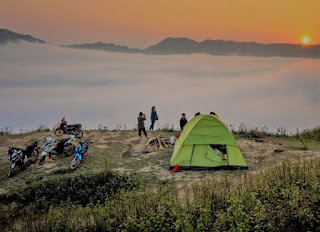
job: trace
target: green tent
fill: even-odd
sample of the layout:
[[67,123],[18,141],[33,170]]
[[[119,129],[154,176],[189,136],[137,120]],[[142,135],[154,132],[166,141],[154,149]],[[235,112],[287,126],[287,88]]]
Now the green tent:
[[224,123],[219,117],[212,115],[200,115],[195,117],[186,124],[178,139],[176,141],[173,153],[170,162],[170,167],[172,168],[179,163],[180,169],[204,169],[227,168],[242,168],[247,169],[248,167],[238,147],[237,142]]

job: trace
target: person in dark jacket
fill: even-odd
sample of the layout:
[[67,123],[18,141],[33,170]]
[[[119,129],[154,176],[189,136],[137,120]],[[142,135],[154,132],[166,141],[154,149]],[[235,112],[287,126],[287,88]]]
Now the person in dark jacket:
[[141,136],[141,131],[143,131],[146,138],[147,138],[147,133],[146,133],[144,121],[146,120],[146,118],[145,113],[144,115],[141,111],[139,114],[138,121],[138,128],[140,138]]
[[195,117],[202,114],[199,113],[201,112],[197,112],[196,114],[195,112]]
[[180,125],[181,131],[182,131],[184,127],[187,123],[189,121],[187,121],[185,113],[182,113],[182,116],[180,120]]
[[154,125],[155,121],[159,120],[158,119],[158,117],[155,106],[154,105],[151,109],[151,124],[149,130],[153,130],[154,129]]

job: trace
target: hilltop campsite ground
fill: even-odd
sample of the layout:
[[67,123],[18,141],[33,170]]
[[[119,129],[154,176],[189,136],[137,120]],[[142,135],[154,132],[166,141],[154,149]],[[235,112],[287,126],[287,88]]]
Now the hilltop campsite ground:
[[[29,214],[35,216],[42,212],[52,214],[53,204],[59,205],[65,201],[72,205],[72,212],[91,203],[91,210],[96,209],[96,203],[104,205],[103,198],[111,198],[117,191],[130,193],[133,188],[135,192],[161,192],[158,186],[169,186],[177,192],[179,196],[184,195],[185,188],[191,188],[195,184],[218,182],[224,179],[229,183],[239,182],[239,177],[245,176],[254,180],[256,176],[264,175],[263,173],[276,167],[282,162],[289,159],[294,161],[309,160],[313,163],[320,158],[320,144],[314,140],[303,141],[296,136],[288,136],[240,134],[235,134],[240,148],[249,167],[249,170],[186,171],[172,173],[168,168],[173,147],[158,151],[150,152],[148,147],[145,147],[146,139],[137,137],[137,131],[113,130],[88,130],[83,137],[90,137],[93,142],[79,169],[71,171],[69,167],[71,157],[56,157],[46,160],[44,165],[40,166],[36,163],[22,171],[16,169],[12,178],[7,178],[9,162],[4,152],[0,157],[0,193],[2,201],[0,209],[9,213],[1,218],[2,228],[52,230],[58,230],[62,228],[75,229],[74,223],[61,222],[63,227],[55,226],[59,224],[56,217],[49,220],[47,215],[46,220],[52,221],[52,225],[46,221],[46,226],[40,222],[26,222]],[[85,178],[96,181],[98,175],[109,175],[112,180],[116,180],[120,187],[113,184],[109,189],[116,187],[116,189],[92,202],[90,201],[95,197],[85,195],[89,201],[80,200],[76,201],[69,195],[64,199],[55,200],[55,196],[41,196],[39,188],[45,194],[44,186],[48,184],[56,186],[52,193],[62,189],[65,181],[72,185],[73,181]],[[35,132],[4,135],[0,136],[0,152],[9,146],[24,147],[37,139],[43,143],[45,136],[54,136],[52,131]],[[78,229],[82,228],[91,229],[101,225],[103,229],[109,228],[98,223],[92,215],[84,228],[79,225]],[[168,138],[178,133],[173,131],[152,131],[149,137],[161,134]],[[24,194],[30,190],[34,195],[30,198],[34,205],[30,206],[30,202],[26,203],[14,198],[27,198]],[[10,213],[14,214],[18,208],[20,212],[18,218],[21,223],[17,224]],[[49,206],[43,206],[39,199],[50,202]],[[94,184],[94,195],[100,191],[96,189],[98,184]],[[14,223],[7,227],[8,220]],[[89,183],[81,183],[88,188]],[[170,197],[173,193],[167,193]],[[160,228],[166,228],[165,224]],[[105,182],[101,185],[110,184]],[[134,199],[134,195],[129,198]],[[120,194],[119,198],[124,197]],[[125,184],[121,184],[124,180]]]
[[[171,181],[179,184],[183,184],[209,177],[214,176],[232,175],[236,176],[243,172],[254,173],[260,171],[264,168],[288,158],[320,157],[320,145],[314,142],[310,144],[306,151],[298,139],[294,138],[269,136],[264,138],[249,138],[246,136],[236,135],[239,146],[249,167],[249,171],[228,171],[224,170],[218,171],[186,171],[177,173],[173,173],[168,169],[173,147],[159,151],[149,152],[145,144],[147,141],[144,137],[139,138],[136,131],[125,131],[117,130],[113,131],[105,130],[91,130],[85,132],[85,137],[90,137],[93,142],[87,155],[80,168],[72,172],[69,168],[71,157],[56,157],[46,160],[43,166],[39,166],[38,163],[34,164],[27,168],[22,172],[16,169],[13,178],[7,178],[7,174],[9,163],[4,152],[1,152],[0,161],[1,168],[0,173],[0,193],[4,193],[10,191],[16,191],[17,188],[22,188],[35,183],[59,176],[71,176],[86,173],[98,173],[106,169],[116,171],[122,174],[137,174],[143,178],[147,183],[152,185],[162,181]],[[17,134],[0,137],[0,151],[4,151],[6,147],[25,147],[32,142],[39,140],[42,144],[45,137],[50,136],[55,137],[52,132],[38,132],[34,133]],[[155,136],[159,134],[163,134],[168,138],[179,132],[167,132],[155,131],[150,133],[149,137]]]

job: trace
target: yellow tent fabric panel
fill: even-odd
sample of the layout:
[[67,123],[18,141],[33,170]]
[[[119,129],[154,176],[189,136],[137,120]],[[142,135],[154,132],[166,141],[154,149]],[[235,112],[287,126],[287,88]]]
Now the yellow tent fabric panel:
[[232,166],[248,167],[247,166],[247,165],[242,154],[241,153],[239,149],[239,147],[235,146],[227,146],[228,156],[229,165]]
[[181,166],[189,166],[190,164],[191,157],[193,148],[194,147],[192,145],[184,146],[180,149],[181,154],[185,154],[173,157],[171,159],[174,164],[174,165],[179,164]]

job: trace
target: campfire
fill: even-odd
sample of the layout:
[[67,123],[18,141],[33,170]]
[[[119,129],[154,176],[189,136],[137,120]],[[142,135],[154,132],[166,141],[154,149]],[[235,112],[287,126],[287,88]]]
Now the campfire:
[[167,139],[160,134],[157,136],[149,139],[145,146],[151,146],[150,151],[162,150],[162,149],[170,147],[168,146],[168,142],[169,143]]

